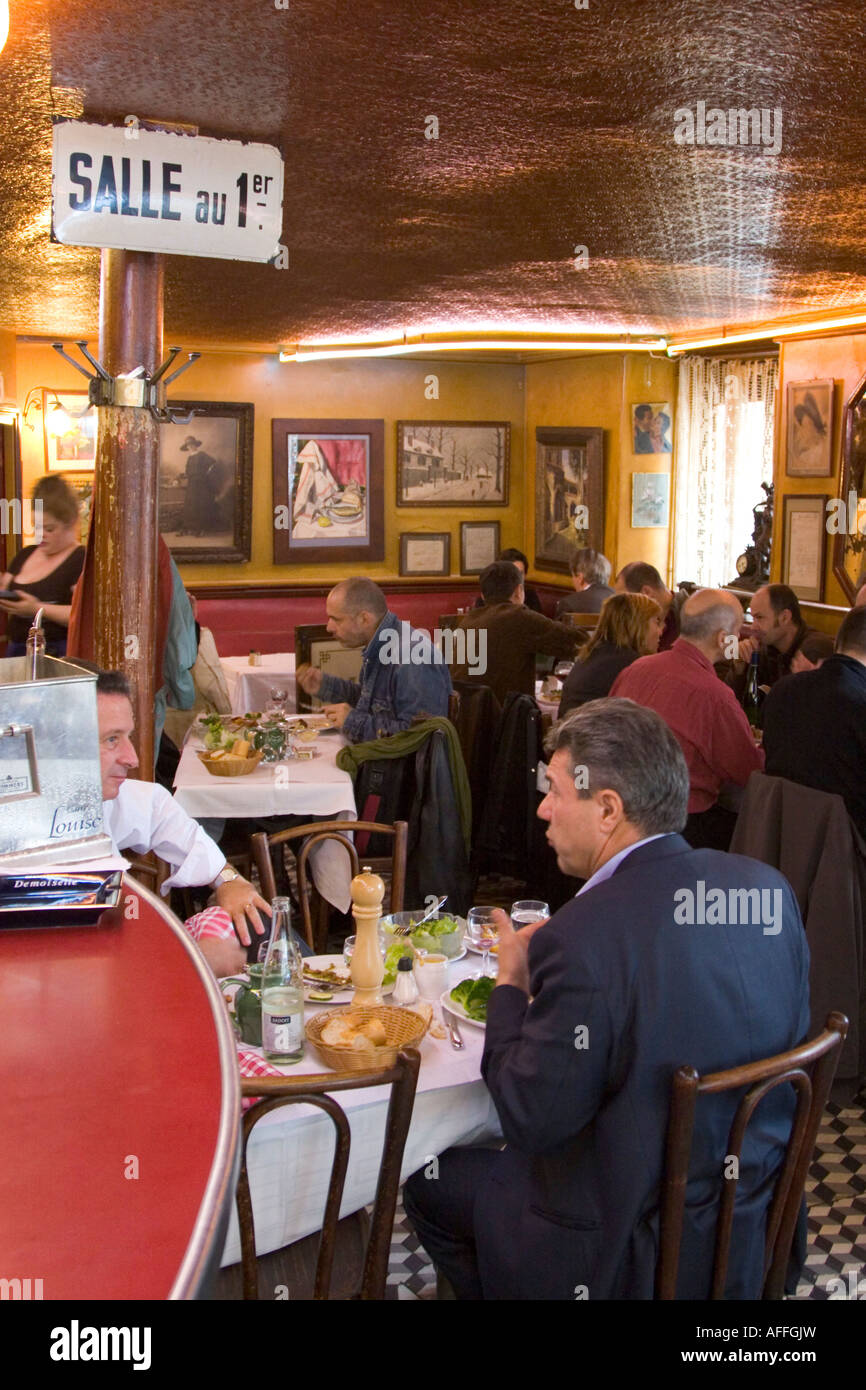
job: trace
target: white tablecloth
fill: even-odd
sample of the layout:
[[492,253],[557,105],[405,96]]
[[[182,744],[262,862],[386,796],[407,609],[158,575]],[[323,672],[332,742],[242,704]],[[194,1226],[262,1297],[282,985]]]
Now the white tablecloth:
[[294,712],[296,708],[295,653],[262,653],[260,666],[251,666],[247,656],[224,657],[220,662],[225,678],[231,700],[232,714],[266,710],[270,699],[270,688],[277,685],[288,691],[287,709]]
[[[352,779],[336,766],[336,754],[346,741],[340,733],[328,733],[311,745],[321,755],[309,762],[261,763],[252,774],[231,778],[213,776],[196,756],[202,744],[191,736],[185,744],[175,778],[175,800],[195,819],[221,819],[299,815],[347,820],[357,820]],[[344,848],[336,841],[325,841],[316,846],[309,858],[313,879],[319,892],[342,913],[350,907],[350,860]]]
[[[258,1253],[262,1255],[321,1229],[334,1145],[332,1120],[310,1107],[293,1105],[265,1116],[254,1129],[248,1148],[248,1164]],[[420,1045],[421,1062],[415,1104],[401,1172],[401,1181],[451,1146],[496,1140],[501,1134],[498,1117],[480,1072],[484,1030],[461,1022],[465,1051],[455,1053],[448,1039],[439,1040],[427,1034]],[[357,1211],[374,1199],[381,1158],[389,1089],[382,1087],[337,1094],[335,1098],[348,1115],[351,1129],[351,1148],[341,1216]],[[233,1206],[222,1265],[238,1263],[240,1249],[236,1210]],[[449,967],[449,988],[466,975],[479,973],[480,957],[471,954]],[[322,1072],[325,1067],[309,1047],[303,1060],[294,1066],[281,1069],[288,1075]]]

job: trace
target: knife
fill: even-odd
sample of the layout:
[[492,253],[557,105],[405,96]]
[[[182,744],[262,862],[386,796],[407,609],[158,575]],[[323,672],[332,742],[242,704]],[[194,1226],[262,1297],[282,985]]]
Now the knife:
[[448,1030],[452,1048],[459,1051],[464,1049],[464,1044],[456,1020],[443,1005],[442,1008],[442,1014],[443,1022]]

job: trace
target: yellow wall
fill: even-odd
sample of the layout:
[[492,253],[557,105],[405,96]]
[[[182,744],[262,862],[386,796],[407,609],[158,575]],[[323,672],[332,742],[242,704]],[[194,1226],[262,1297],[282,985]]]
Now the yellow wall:
[[[275,356],[210,353],[189,368],[172,392],[179,399],[250,402],[255,406],[252,547],[250,564],[184,565],[181,570],[190,583],[219,584],[330,582],[339,577],[329,565],[272,565],[273,512],[271,446],[271,418],[383,418],[385,422],[385,561],[375,564],[357,563],[340,568],[346,574],[369,573],[377,579],[397,577],[399,570],[399,532],[450,531],[452,575],[460,573],[460,521],[499,520],[502,546],[524,546],[524,529],[520,503],[524,492],[524,368],[518,365],[391,361],[280,364]],[[510,421],[511,427],[511,479],[509,507],[396,508],[396,423],[401,419]],[[29,388],[35,385],[67,390],[86,389],[86,382],[46,345],[21,343],[18,350],[17,395],[21,406]],[[45,469],[41,412],[30,416],[37,429],[22,428],[22,468],[25,496]],[[439,400],[425,399],[425,378],[432,373],[439,377]]]
[[[780,377],[775,450],[774,541],[772,553],[771,580],[781,583],[783,556],[784,495],[816,495],[840,496],[842,450],[844,435],[844,410],[846,402],[866,372],[866,334],[841,334],[835,336],[782,342],[780,349]],[[832,453],[833,471],[831,476],[814,478],[788,478],[785,472],[786,458],[787,387],[790,382],[803,382],[815,378],[831,378],[835,381]],[[827,536],[824,603],[848,608],[850,600],[833,572],[833,535]],[[822,615],[805,605],[807,620],[813,625],[834,632],[838,625],[838,615]]]
[[[673,434],[675,439],[677,367],[673,361],[641,354],[604,354],[561,361],[534,363],[526,368],[526,442],[528,463],[525,482],[526,525],[523,550],[534,559],[535,493],[535,430],[540,426],[582,426],[603,428],[606,472],[604,550],[616,573],[625,564],[640,559],[656,565],[663,577],[668,574],[669,528],[631,528],[632,473],[639,472],[671,472],[672,455],[634,455],[632,445],[631,407],[642,402],[670,402]],[[552,573],[538,570],[537,575],[552,578]]]

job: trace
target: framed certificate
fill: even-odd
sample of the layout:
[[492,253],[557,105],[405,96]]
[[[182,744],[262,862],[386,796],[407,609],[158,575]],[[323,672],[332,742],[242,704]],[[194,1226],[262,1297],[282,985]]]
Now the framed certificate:
[[822,495],[810,496],[784,496],[784,533],[782,582],[788,584],[802,601],[823,602],[826,540],[827,497]]
[[401,576],[446,576],[450,574],[450,552],[451,538],[450,533],[400,533],[400,557],[399,572]]

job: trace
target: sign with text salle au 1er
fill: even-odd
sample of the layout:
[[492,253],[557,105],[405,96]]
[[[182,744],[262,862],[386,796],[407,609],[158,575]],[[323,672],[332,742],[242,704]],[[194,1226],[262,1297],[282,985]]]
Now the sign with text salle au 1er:
[[138,123],[117,127],[60,119],[54,123],[53,158],[53,238],[62,244],[264,262],[277,256],[282,232],[283,158],[274,146],[149,130]]

